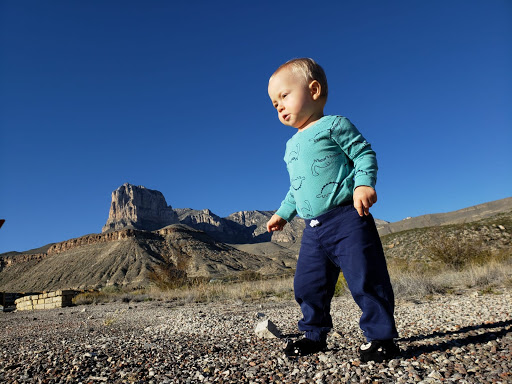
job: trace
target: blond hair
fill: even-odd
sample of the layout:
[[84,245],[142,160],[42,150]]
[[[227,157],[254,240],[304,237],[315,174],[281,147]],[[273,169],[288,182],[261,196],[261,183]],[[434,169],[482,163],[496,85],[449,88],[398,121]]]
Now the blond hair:
[[320,97],[326,100],[328,93],[328,88],[327,79],[324,71],[322,67],[311,58],[297,58],[288,61],[281,65],[272,75],[269,80],[270,81],[280,71],[285,68],[289,68],[294,73],[299,75],[303,77],[308,84],[315,79],[321,86],[321,93]]

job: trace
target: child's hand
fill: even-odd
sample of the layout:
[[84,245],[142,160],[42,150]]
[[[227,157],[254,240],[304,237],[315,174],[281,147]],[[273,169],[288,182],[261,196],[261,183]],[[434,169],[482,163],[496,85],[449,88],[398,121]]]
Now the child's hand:
[[276,214],[275,213],[267,223],[267,230],[268,232],[277,231],[281,231],[286,224],[288,222]]
[[361,217],[364,215],[369,215],[369,209],[373,204],[377,202],[377,196],[376,192],[372,187],[366,186],[358,186],[354,191],[353,198],[354,202],[354,206],[358,212]]

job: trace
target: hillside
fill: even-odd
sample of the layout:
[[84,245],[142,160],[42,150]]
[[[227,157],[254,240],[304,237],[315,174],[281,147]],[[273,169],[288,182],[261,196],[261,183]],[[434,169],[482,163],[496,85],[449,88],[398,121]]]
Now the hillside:
[[382,223],[378,224],[379,233],[381,236],[393,233],[409,230],[416,228],[432,227],[444,225],[468,223],[493,216],[500,213],[512,210],[512,197],[494,201],[465,208],[451,212],[445,213],[429,214],[405,219],[397,222],[387,223]]
[[499,213],[487,218],[460,224],[445,224],[441,226],[435,226],[410,229],[381,236],[381,239],[386,257],[391,258],[424,260],[428,260],[429,252],[431,248],[440,242],[443,238],[451,238],[460,244],[466,244],[471,243],[481,249],[496,250],[508,250],[512,253],[512,209],[507,211]]
[[209,277],[217,277],[231,275],[244,270],[252,270],[263,274],[284,273],[294,264],[296,258],[286,255],[273,259],[263,255],[252,255],[224,244],[217,242],[202,232],[180,224],[175,224],[154,232],[140,231],[129,229],[83,237],[52,245],[46,253],[10,255],[2,258],[0,274],[0,291],[36,291],[41,290],[98,288],[109,285],[116,285],[132,287],[144,286],[150,283],[150,273],[161,267],[182,270],[190,277],[202,276]]

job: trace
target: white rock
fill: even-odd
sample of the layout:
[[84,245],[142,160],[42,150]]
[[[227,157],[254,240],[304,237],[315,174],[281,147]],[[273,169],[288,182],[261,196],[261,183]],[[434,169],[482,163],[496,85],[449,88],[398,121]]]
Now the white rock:
[[324,362],[324,363],[328,361],[329,359],[329,357],[325,354],[320,354],[319,353],[318,358],[320,362]]
[[255,334],[260,338],[277,338],[281,337],[281,333],[278,329],[274,323],[273,323],[268,319],[258,323],[255,330]]
[[427,376],[430,378],[436,379],[439,380],[443,379],[443,375],[439,372],[435,371],[433,371]]
[[335,331],[331,333],[331,337],[336,338],[343,338],[343,336],[340,332],[336,331]]

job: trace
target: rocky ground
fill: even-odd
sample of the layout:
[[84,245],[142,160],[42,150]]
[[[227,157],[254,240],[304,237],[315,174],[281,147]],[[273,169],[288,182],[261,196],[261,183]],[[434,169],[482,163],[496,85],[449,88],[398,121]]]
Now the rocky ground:
[[336,298],[333,303],[335,330],[329,335],[327,352],[307,357],[288,359],[281,353],[286,339],[258,339],[254,333],[255,325],[265,318],[271,319],[288,338],[296,338],[296,323],[300,315],[297,305],[290,301],[269,301],[261,304],[229,303],[194,304],[179,306],[171,302],[120,303],[74,307],[43,311],[0,313],[0,382],[15,383],[293,383],[412,383],[416,382],[429,383],[449,382],[466,383],[512,383],[512,292],[508,290],[497,294],[478,295],[474,293],[436,297],[419,302],[398,302],[396,315],[403,357],[380,364],[363,364],[358,360],[357,349],[363,340],[356,321],[361,313],[348,296]]

